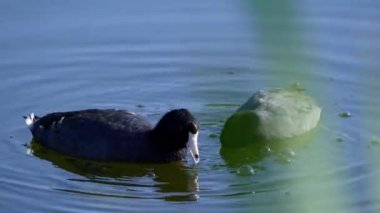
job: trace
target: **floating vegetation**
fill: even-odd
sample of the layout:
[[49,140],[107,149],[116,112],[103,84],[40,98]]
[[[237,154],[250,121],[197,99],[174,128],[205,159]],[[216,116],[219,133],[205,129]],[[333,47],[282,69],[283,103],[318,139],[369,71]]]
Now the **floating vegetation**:
[[336,142],[344,142],[344,139],[340,137],[338,137],[337,139],[336,137]]
[[228,118],[223,127],[221,134],[221,142],[223,146],[236,147],[240,147],[265,140],[281,140],[296,137],[314,129],[317,125],[320,119],[321,109],[312,98],[304,93],[297,90],[281,89],[271,89],[267,90],[261,90],[255,93],[232,115]]
[[371,143],[371,145],[380,145],[380,140],[373,140],[369,143]]
[[351,117],[351,113],[347,111],[339,113],[339,117],[343,118],[347,118]]

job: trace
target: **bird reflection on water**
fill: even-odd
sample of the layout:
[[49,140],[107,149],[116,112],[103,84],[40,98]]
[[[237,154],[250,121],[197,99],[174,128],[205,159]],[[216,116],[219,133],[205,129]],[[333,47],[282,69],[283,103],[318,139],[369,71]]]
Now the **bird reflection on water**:
[[195,201],[199,199],[198,191],[199,193],[198,171],[196,167],[194,168],[187,167],[186,163],[182,161],[162,164],[144,164],[113,162],[101,162],[86,160],[65,156],[45,148],[34,141],[32,141],[27,152],[43,160],[47,160],[57,167],[78,175],[82,177],[71,178],[68,180],[78,183],[82,183],[103,184],[101,188],[107,185],[114,187],[112,192],[116,189],[116,193],[108,193],[110,192],[103,193],[98,191],[94,192],[93,187],[89,190],[85,188],[86,184],[81,184],[80,189],[74,187],[66,188],[56,188],[55,190],[66,192],[76,193],[97,196],[124,198],[153,199],[159,199],[169,201]]

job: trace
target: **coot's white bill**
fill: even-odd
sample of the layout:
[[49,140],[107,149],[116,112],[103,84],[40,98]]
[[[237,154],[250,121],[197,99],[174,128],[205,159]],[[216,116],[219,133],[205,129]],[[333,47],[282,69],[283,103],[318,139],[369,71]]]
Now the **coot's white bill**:
[[193,160],[192,164],[198,164],[200,160],[200,158],[199,153],[197,139],[198,141],[198,132],[194,134],[190,133],[189,134],[189,140],[187,144],[187,148],[188,154],[191,156],[192,162]]

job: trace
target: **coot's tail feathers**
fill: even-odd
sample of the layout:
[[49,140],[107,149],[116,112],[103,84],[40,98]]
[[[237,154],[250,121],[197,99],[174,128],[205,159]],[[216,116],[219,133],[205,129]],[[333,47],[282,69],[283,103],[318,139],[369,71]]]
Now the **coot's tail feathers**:
[[23,117],[25,120],[26,125],[30,128],[28,129],[32,129],[34,125],[35,122],[37,121],[38,117],[33,114],[35,113],[31,113],[31,114],[27,116],[23,116]]

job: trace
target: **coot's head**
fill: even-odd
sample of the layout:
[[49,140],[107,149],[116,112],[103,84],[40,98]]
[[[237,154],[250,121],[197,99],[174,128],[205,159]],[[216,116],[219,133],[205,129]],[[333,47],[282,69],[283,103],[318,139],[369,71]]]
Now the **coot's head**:
[[160,148],[170,152],[176,152],[186,148],[191,155],[195,163],[199,163],[199,152],[197,142],[199,130],[199,125],[195,118],[191,114],[187,109],[175,109],[165,114],[157,124],[153,131],[156,142],[158,143]]

